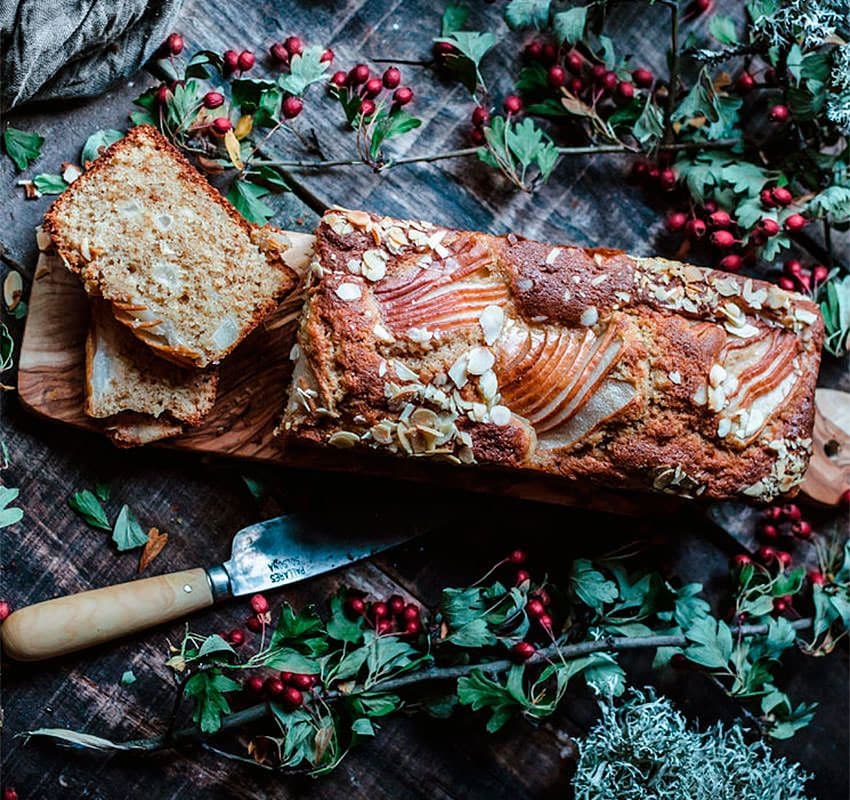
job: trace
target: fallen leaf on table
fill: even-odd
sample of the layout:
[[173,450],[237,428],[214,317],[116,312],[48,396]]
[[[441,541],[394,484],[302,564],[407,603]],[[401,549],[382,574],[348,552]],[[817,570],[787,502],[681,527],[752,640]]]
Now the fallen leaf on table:
[[149,565],[160,553],[168,541],[168,534],[159,532],[158,528],[152,527],[148,534],[148,540],[141,554],[138,571],[143,572]]

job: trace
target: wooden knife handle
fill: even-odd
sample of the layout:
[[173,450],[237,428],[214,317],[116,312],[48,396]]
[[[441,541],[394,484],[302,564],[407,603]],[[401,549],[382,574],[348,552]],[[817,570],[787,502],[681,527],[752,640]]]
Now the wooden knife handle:
[[175,619],[212,605],[213,597],[205,569],[197,568],[52,599],[15,611],[2,624],[3,649],[6,655],[19,661],[33,661],[50,658],[83,649]]

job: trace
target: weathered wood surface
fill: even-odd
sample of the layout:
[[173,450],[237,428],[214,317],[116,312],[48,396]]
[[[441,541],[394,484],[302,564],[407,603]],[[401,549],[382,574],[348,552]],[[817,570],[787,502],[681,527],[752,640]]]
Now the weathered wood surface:
[[[594,719],[594,701],[578,692],[551,721],[535,729],[519,721],[495,737],[484,735],[481,720],[462,713],[451,722],[399,719],[387,721],[379,738],[349,755],[337,772],[319,781],[280,779],[199,751],[137,759],[122,756],[70,755],[42,745],[25,746],[14,734],[34,726],[67,726],[122,739],[160,731],[173,693],[163,662],[168,642],[179,639],[183,625],[176,624],[109,646],[42,665],[3,664],[3,783],[15,783],[21,798],[119,798],[135,796],[213,798],[497,798],[567,797],[571,763],[560,758],[563,737],[584,730]],[[130,579],[136,574],[136,557],[116,554],[105,533],[87,528],[65,505],[69,493],[107,479],[113,487],[112,514],[126,501],[145,524],[157,525],[172,537],[148,574],[158,574],[225,558],[231,532],[257,519],[299,509],[380,503],[389,496],[408,505],[411,512],[432,501],[435,490],[391,481],[225,461],[159,449],[120,453],[99,437],[25,414],[13,392],[2,393],[3,437],[12,463],[0,476],[5,484],[19,487],[26,520],[2,534],[3,595],[16,607],[60,594]],[[440,531],[388,555],[281,593],[295,604],[321,600],[343,582],[384,593],[396,588],[432,604],[442,586],[472,580],[510,547],[522,544],[532,552],[532,570],[563,582],[571,556],[596,554],[635,539],[648,544],[647,562],[668,568],[686,580],[702,580],[713,597],[725,591],[726,560],[740,546],[693,509],[632,520],[444,490],[439,496],[473,511],[482,521],[475,529],[457,531],[449,519]],[[563,163],[552,183],[535,196],[515,195],[472,162],[400,168],[378,176],[365,169],[298,175],[298,193],[314,204],[309,208],[292,195],[280,196],[276,225],[289,230],[309,230],[322,203],[336,202],[474,228],[622,247],[637,253],[666,252],[658,210],[646,205],[638,190],[622,183],[623,160],[600,157]],[[268,42],[293,32],[333,47],[342,67],[370,57],[426,57],[441,6],[394,0],[278,4],[188,0],[175,27],[186,35],[189,49],[251,46],[260,52]],[[776,749],[817,774],[811,792],[822,799],[848,796],[848,738],[847,651],[820,660],[791,658],[782,677],[792,698],[822,703],[813,726]],[[88,103],[27,110],[14,116],[14,124],[46,135],[45,155],[30,173],[56,170],[62,161],[75,159],[89,131],[124,126],[131,99],[153,80],[141,74],[134,83]],[[398,154],[464,145],[470,103],[464,92],[422,68],[405,68],[427,124],[402,141]],[[36,256],[31,232],[50,200],[23,202],[10,161],[0,158],[3,261],[20,264],[30,280]],[[737,707],[697,675],[671,672],[654,679],[646,655],[625,659],[633,683],[653,682],[702,723],[733,718]],[[636,8],[618,9],[618,46],[652,68],[663,69],[662,10]],[[302,126],[316,128],[326,156],[349,155],[351,140],[318,101],[305,110]],[[197,631],[225,630],[240,624],[248,611],[241,603],[194,617]],[[850,390],[846,362],[826,361],[821,384]],[[487,60],[495,76],[514,55],[508,40]],[[259,503],[244,489],[242,474],[264,481],[269,491]],[[745,511],[735,516],[736,534],[751,547],[752,521]],[[498,17],[500,5],[477,5],[471,24]],[[129,688],[117,685],[121,674],[131,666],[139,680]]]

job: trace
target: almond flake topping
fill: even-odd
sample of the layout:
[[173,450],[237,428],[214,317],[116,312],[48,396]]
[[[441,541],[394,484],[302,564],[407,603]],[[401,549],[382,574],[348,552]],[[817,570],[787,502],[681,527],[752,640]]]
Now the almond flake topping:
[[491,305],[484,308],[479,317],[479,323],[481,326],[486,344],[491,345],[497,340],[500,334],[504,323],[505,315],[503,309],[499,306],[495,305]]
[[567,303],[571,300],[572,294],[568,287],[566,288],[563,293],[563,300],[566,304]]
[[668,377],[671,382],[679,386],[682,382],[681,374],[677,371],[668,372]]
[[498,383],[496,375],[492,370],[488,370],[479,377],[479,386],[482,396],[488,401],[493,399],[498,391]]
[[352,447],[360,441],[359,436],[353,432],[345,431],[338,431],[329,436],[328,443],[333,446],[343,448],[348,448]]
[[458,388],[462,388],[467,382],[467,370],[468,356],[465,352],[454,362],[448,371],[448,376]]
[[407,332],[407,337],[412,341],[420,343],[424,343],[430,341],[433,337],[433,333],[422,327],[410,327]]
[[390,331],[381,323],[376,323],[373,328],[373,333],[379,341],[389,344],[395,342],[395,339]]
[[502,405],[496,405],[490,411],[490,420],[494,425],[503,426],[509,424],[512,416],[509,408]]
[[420,380],[418,374],[416,373],[400,361],[396,360],[393,363],[395,372],[400,380],[411,382]]
[[557,259],[561,252],[561,248],[553,247],[547,255],[545,261],[546,264],[549,265],[553,264]]
[[335,289],[335,294],[342,300],[348,302],[360,299],[361,295],[361,288],[358,284],[348,283],[342,283]]
[[353,274],[361,274],[362,262],[358,259],[349,259],[346,264],[347,270]]
[[469,351],[467,365],[467,370],[470,375],[482,375],[493,367],[495,360],[495,356],[489,349],[481,347],[474,347]]
[[364,252],[362,258],[362,274],[369,280],[375,282],[380,280],[385,276],[388,258],[386,251],[375,249],[371,249]]
[[598,309],[594,306],[590,306],[582,312],[579,322],[586,327],[589,327],[595,325],[599,319]]

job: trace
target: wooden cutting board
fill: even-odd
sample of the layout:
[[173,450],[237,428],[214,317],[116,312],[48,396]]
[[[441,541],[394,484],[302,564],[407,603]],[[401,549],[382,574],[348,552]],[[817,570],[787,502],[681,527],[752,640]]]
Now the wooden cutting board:
[[[549,476],[510,473],[484,469],[468,470],[420,461],[403,463],[379,453],[287,447],[273,434],[281,415],[292,367],[289,354],[295,339],[300,300],[284,304],[221,364],[219,392],[215,407],[201,425],[160,445],[195,452],[260,460],[295,467],[366,473],[388,477],[430,481],[439,485],[632,514],[671,510],[682,502],[673,497],[655,495],[631,495],[579,486]],[[78,279],[63,267],[58,257],[42,253],[35,273],[19,363],[18,394],[25,407],[43,417],[93,431],[102,431],[103,423],[84,414],[85,341],[88,324],[88,301]],[[818,389],[815,456],[803,488],[815,501],[836,504],[843,488],[850,486],[850,420],[835,420],[833,410],[850,407],[848,394]],[[306,269],[306,255],[313,237],[302,233],[289,233],[290,239],[298,254],[290,264],[295,268]]]

